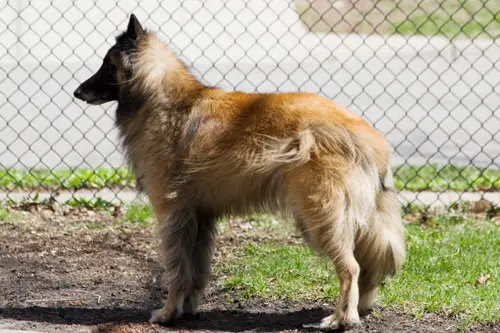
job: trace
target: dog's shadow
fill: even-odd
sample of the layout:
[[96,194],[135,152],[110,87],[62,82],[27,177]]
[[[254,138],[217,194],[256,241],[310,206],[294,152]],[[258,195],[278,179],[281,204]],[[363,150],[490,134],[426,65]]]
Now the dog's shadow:
[[[263,332],[287,330],[316,331],[314,327],[307,326],[318,323],[324,316],[328,315],[327,309],[319,308],[279,313],[264,313],[250,312],[243,310],[213,310],[200,313],[200,318],[188,320],[180,319],[176,322],[175,328],[189,330],[240,332],[250,330]],[[28,308],[0,308],[0,317],[28,321],[70,325],[100,325],[111,326],[122,324],[147,324],[150,313],[136,308],[111,308],[103,309],[69,308],[26,307]]]

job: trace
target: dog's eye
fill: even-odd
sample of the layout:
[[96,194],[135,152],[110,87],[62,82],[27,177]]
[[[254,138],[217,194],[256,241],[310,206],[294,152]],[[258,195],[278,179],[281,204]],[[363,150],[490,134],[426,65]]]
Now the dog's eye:
[[116,69],[116,67],[110,60],[106,59],[104,62],[104,65],[109,68],[112,69]]

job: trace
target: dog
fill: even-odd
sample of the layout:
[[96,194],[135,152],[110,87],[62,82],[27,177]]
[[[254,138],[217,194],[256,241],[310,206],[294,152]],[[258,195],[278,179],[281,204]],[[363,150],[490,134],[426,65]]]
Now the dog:
[[171,326],[180,315],[195,315],[210,274],[217,218],[232,215],[243,215],[255,212],[271,212],[293,217],[307,244],[332,261],[340,282],[340,290],[335,311],[318,325],[323,329],[349,327],[361,323],[359,314],[372,308],[376,302],[377,290],[386,277],[394,275],[402,266],[405,256],[405,238],[391,173],[391,149],[384,137],[363,119],[331,101],[311,93],[258,93],[228,92],[204,85],[194,77],[186,66],[156,34],[144,28],[132,13],[126,30],[116,38],[116,44],[109,49],[99,70],[75,90],[74,97],[93,105],[117,101],[116,122],[127,160],[134,171],[141,189],[148,197],[159,222],[160,256],[165,270],[168,295],[164,307],[153,312],[149,322]]

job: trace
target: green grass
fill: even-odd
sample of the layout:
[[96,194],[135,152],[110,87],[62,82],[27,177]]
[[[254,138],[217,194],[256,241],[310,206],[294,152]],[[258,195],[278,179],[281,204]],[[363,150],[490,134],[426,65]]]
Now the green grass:
[[10,211],[6,209],[0,207],[0,222],[8,220],[11,216]]
[[331,2],[327,0],[318,0],[313,2],[304,0],[294,0],[295,9],[305,27],[314,32],[333,33],[343,33],[380,34],[384,35],[397,34],[408,35],[445,36],[450,39],[457,38],[484,38],[495,39],[500,36],[500,1],[490,0],[378,0],[370,6],[353,6],[348,5],[332,8]]
[[[384,306],[400,308],[418,317],[428,311],[444,313],[459,318],[465,327],[474,322],[493,322],[500,321],[500,228],[489,222],[452,218],[432,217],[425,228],[418,225],[410,225],[407,229],[407,243],[408,255],[404,270],[381,289],[381,301]],[[242,298],[259,297],[269,299],[288,299],[297,300],[332,299],[338,294],[338,284],[330,264],[326,259],[320,258],[305,247],[270,243],[264,244],[248,244],[235,251],[236,258],[218,265],[216,271],[225,290],[236,293]],[[477,283],[477,278],[483,274],[489,274],[491,278],[484,284]]]
[[153,212],[151,206],[144,204],[138,204],[134,203],[127,206],[124,215],[121,220],[123,222],[137,223],[138,224],[147,226],[151,225],[154,218]]
[[[133,203],[122,205],[118,205],[99,196],[91,199],[73,197],[62,204],[74,208],[84,208],[88,210],[106,212],[116,214],[116,210],[122,212],[116,222],[123,223],[134,223],[150,227],[155,217],[151,206],[147,204]],[[27,200],[18,202],[10,200],[8,200],[0,204],[6,207],[0,206],[0,221],[6,221],[18,216],[18,215],[11,213],[11,211],[8,207],[13,207],[14,209],[19,209],[24,210],[23,206],[26,204],[32,204],[44,206],[48,205],[49,209],[52,204],[49,199],[39,199],[38,193],[36,195]],[[261,226],[263,222],[259,221],[258,225]]]
[[123,167],[118,169],[108,168],[89,169],[63,170],[48,170],[44,169],[36,170],[29,170],[9,169],[0,170],[0,189],[4,190],[23,189],[32,189],[45,188],[49,189],[58,188],[68,189],[91,188],[117,187],[121,188],[126,187],[133,187],[135,184],[135,178],[132,172],[127,168]]
[[222,263],[220,269],[226,277],[223,282],[224,289],[237,292],[239,297],[246,299],[254,297],[260,297],[268,299],[290,299],[294,300],[303,299],[332,298],[338,291],[338,282],[332,283],[332,273],[329,263],[315,255],[307,248],[298,246],[270,244],[249,244],[235,251],[235,255],[238,259]]
[[500,13],[493,14],[489,13],[474,15],[472,19],[467,21],[456,20],[445,14],[432,14],[420,13],[412,15],[403,21],[394,24],[394,32],[406,35],[414,35],[418,34],[428,36],[443,35],[450,39],[463,35],[469,38],[474,38],[483,34],[489,35],[493,38],[497,38],[500,34]]
[[458,37],[472,38],[481,37],[492,38],[494,39],[500,36],[500,5],[494,1],[474,0],[448,1],[427,0],[420,3],[408,4],[403,0],[403,6],[405,7],[407,15],[404,19],[392,22],[393,32],[408,35],[413,35],[417,34],[429,36],[442,35],[450,39]]
[[15,213],[11,212],[12,211],[7,208],[3,207],[0,207],[0,222],[8,222],[22,218],[19,213]]
[[65,204],[74,207],[83,207],[92,210],[98,210],[111,211],[118,207],[124,212],[122,217],[119,220],[119,222],[132,223],[139,224],[145,226],[150,226],[155,218],[151,206],[147,204],[131,203],[124,206],[120,207],[100,197],[99,197],[88,200],[84,198],[73,198],[65,202]]
[[459,167],[452,165],[443,166],[431,164],[421,166],[412,166],[406,165],[393,168],[395,186],[397,190],[418,191],[441,191],[446,190],[457,191],[492,190],[500,190],[500,170],[496,169],[483,169],[475,167]]
[[65,204],[72,207],[83,207],[92,210],[108,210],[114,207],[115,205],[111,202],[106,200],[99,196],[96,198],[89,199],[83,198],[76,198],[74,197],[69,200],[66,201]]
[[[7,170],[0,170],[0,190],[7,191],[22,189],[28,190],[37,189],[53,189],[57,188],[68,189],[94,188],[98,189],[105,188],[135,187],[135,179],[132,171],[126,168],[113,169],[109,168],[100,168],[95,170],[86,169],[68,170],[33,170],[29,171],[13,169]],[[500,190],[500,169],[483,169],[475,167],[459,167],[451,165],[442,166],[433,164],[418,166],[397,166],[393,168],[396,189],[411,191],[438,191],[449,190],[456,191],[493,190]]]

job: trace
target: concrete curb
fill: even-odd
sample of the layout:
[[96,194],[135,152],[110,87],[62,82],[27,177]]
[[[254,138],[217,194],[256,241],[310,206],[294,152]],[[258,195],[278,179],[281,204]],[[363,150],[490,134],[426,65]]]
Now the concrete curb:
[[[439,206],[448,205],[458,201],[477,201],[481,199],[485,199],[495,204],[500,204],[500,192],[482,193],[484,192],[431,192],[427,191],[421,192],[411,192],[403,191],[398,193],[398,198],[401,203],[410,203],[434,206]],[[120,190],[104,189],[102,190],[85,190],[60,192],[60,194],[55,198],[58,203],[63,203],[73,197],[89,199],[100,197],[105,200],[115,203],[148,203],[148,198],[132,190]],[[22,201],[37,194],[39,200],[50,199],[51,192],[0,192],[0,202],[9,199],[17,201]]]

